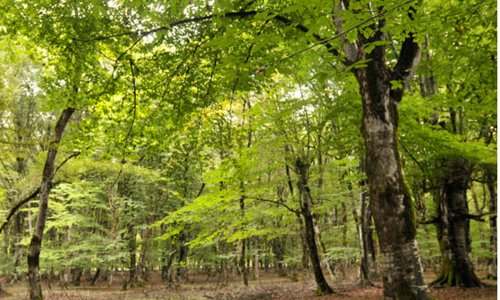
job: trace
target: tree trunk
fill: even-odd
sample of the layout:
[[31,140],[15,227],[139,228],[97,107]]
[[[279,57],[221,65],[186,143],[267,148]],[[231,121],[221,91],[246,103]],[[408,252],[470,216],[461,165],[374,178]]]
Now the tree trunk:
[[186,261],[187,257],[188,247],[184,245],[186,237],[187,236],[183,233],[179,236],[179,240],[180,244],[178,253],[179,253],[178,257],[176,274],[179,279],[186,280],[187,278]]
[[361,194],[361,209],[360,232],[361,249],[362,251],[360,269],[360,281],[362,285],[372,285],[377,273],[375,249],[373,238],[373,231],[371,227],[372,221],[368,203],[366,199],[366,192],[362,191]]
[[[246,256],[247,240],[243,238],[240,242],[241,247],[240,251],[241,249],[239,260],[239,266],[241,270],[242,278],[244,286],[248,286],[248,270],[246,267],[245,262]],[[244,218],[245,212],[245,206],[244,197],[240,197],[240,211],[242,218]],[[241,183],[241,188],[244,193],[243,184],[244,183]]]
[[487,184],[490,195],[489,211],[490,215],[489,219],[490,231],[490,251],[493,256],[488,261],[487,278],[496,280],[497,276],[497,231],[496,214],[497,194],[496,189],[497,177],[495,173],[496,172],[486,171],[486,176]]
[[137,274],[136,254],[137,246],[136,233],[135,229],[133,225],[129,224],[128,227],[128,241],[129,263],[129,278],[126,285],[124,282],[124,289],[126,289],[128,285],[130,287],[134,287],[136,282]]
[[[357,59],[368,60],[366,68],[355,69],[355,76],[360,86],[363,108],[362,129],[366,152],[366,171],[371,203],[370,207],[374,219],[380,247],[381,263],[383,272],[384,294],[385,299],[430,299],[430,294],[423,278],[423,273],[417,247],[415,218],[410,195],[405,182],[399,153],[397,129],[398,125],[398,115],[397,108],[402,97],[403,92],[402,88],[391,90],[390,82],[392,78],[404,79],[401,74],[411,68],[414,62],[401,61],[395,67],[392,75],[386,66],[385,50],[384,46],[377,46],[373,51],[366,55],[360,47]],[[403,43],[401,51],[418,52],[418,48],[411,37]],[[385,40],[385,33],[378,31],[365,44]],[[407,53],[403,58],[414,60],[417,54]]]
[[312,211],[312,201],[308,184],[308,172],[310,164],[299,159],[297,159],[295,164],[298,175],[299,173],[298,189],[300,194],[301,204],[301,214],[304,220],[305,234],[305,238],[310,256],[310,258],[313,269],[315,280],[318,286],[319,292],[322,294],[331,294],[333,291],[327,282],[322,271],[321,264],[318,252],[315,235],[314,223]]
[[482,285],[480,281],[474,272],[473,265],[470,258],[470,248],[469,213],[466,193],[468,187],[469,177],[468,164],[465,159],[446,160],[442,167],[444,171],[440,190],[436,196],[436,201],[438,212],[437,233],[440,246],[441,256],[441,274],[432,284],[437,285],[462,286],[465,287],[477,287]]
[[51,189],[51,182],[54,170],[55,161],[58,149],[59,142],[61,141],[62,135],[75,109],[70,107],[63,110],[56,124],[54,133],[51,139],[42,175],[42,180],[40,188],[40,196],[38,213],[34,230],[29,247],[29,253],[27,258],[28,264],[28,269],[29,291],[31,300],[39,300],[43,299],[39,271],[39,260],[44,230],[46,222],[49,196]]
[[[326,249],[325,245],[322,240],[321,231],[319,227],[318,221],[313,214],[313,219],[314,227],[315,231],[316,245],[320,245],[319,246],[318,256],[322,256],[326,253]],[[334,281],[335,279],[334,272],[331,266],[331,265],[330,261],[326,258],[324,258],[322,264],[322,265],[327,271],[329,275],[331,280]]]
[[274,264],[275,270],[277,273],[279,277],[285,277],[286,275],[286,270],[284,264],[285,244],[285,240],[283,237],[279,237],[277,238],[276,238],[271,241],[272,245],[272,250],[274,257]]
[[173,276],[172,268],[175,256],[176,252],[178,251],[170,251],[169,253],[167,246],[165,246],[165,249],[162,254],[162,259],[161,276],[162,280],[166,282],[171,282],[173,281],[172,274]]
[[95,273],[90,282],[91,287],[92,286],[95,286],[101,272],[101,268],[97,268],[96,272]]
[[253,266],[254,272],[253,277],[255,280],[259,279],[259,263],[260,259],[259,252],[259,241],[258,237],[254,237],[253,240]]
[[141,230],[141,238],[142,242],[140,255],[139,262],[137,269],[138,281],[142,284],[146,283],[149,279],[148,256],[150,244],[151,229],[146,228]]

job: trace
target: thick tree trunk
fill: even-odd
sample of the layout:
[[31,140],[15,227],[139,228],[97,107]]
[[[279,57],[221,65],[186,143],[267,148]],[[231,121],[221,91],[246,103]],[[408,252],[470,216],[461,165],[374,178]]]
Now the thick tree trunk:
[[319,292],[322,294],[331,294],[333,291],[327,282],[322,271],[321,264],[317,247],[315,235],[314,223],[312,211],[312,201],[308,184],[308,177],[309,163],[305,162],[298,158],[295,165],[298,175],[299,173],[298,189],[300,194],[301,204],[301,214],[304,220],[304,228],[305,238],[314,274],[315,280],[318,286]]
[[490,258],[488,262],[487,278],[496,280],[497,276],[497,227],[496,216],[497,194],[496,189],[497,177],[495,173],[488,170],[486,172],[486,176],[487,184],[490,195],[489,211],[490,213],[489,221],[490,229],[490,251],[494,257]]
[[441,275],[432,283],[436,285],[443,285],[473,287],[477,287],[482,285],[480,281],[474,272],[473,265],[470,258],[470,248],[469,213],[466,193],[467,191],[469,179],[468,162],[464,159],[446,160],[443,166],[444,171],[441,189],[436,196],[438,212],[437,232],[440,245],[441,255]]
[[[381,264],[383,273],[384,295],[385,299],[430,299],[430,294],[423,278],[423,273],[415,239],[416,233],[415,217],[409,192],[405,184],[398,147],[398,138],[397,134],[398,118],[397,108],[403,93],[402,89],[391,89],[390,81],[394,78],[405,79],[402,73],[408,73],[408,69],[413,65],[413,61],[400,61],[391,75],[385,62],[385,47],[377,46],[371,53],[367,54],[358,49],[358,59],[364,59],[368,60],[366,67],[355,70],[355,76],[360,86],[363,108],[362,131],[365,143],[366,157],[366,171],[371,203],[370,207],[374,219],[380,247]],[[408,38],[402,46],[402,51],[409,52],[402,56],[407,60],[414,60],[418,49],[412,38]],[[385,33],[377,31],[374,37],[363,43],[368,43],[385,40]],[[383,23],[378,24],[382,27]]]
[[34,230],[29,247],[29,251],[27,259],[28,263],[28,275],[30,299],[33,300],[39,300],[43,299],[39,271],[39,259],[41,250],[43,235],[45,227],[47,215],[49,195],[51,190],[51,183],[59,142],[61,141],[62,135],[75,109],[70,107],[65,109],[64,109],[56,124],[54,133],[51,139],[42,175],[42,180],[40,188],[40,197],[38,213]]

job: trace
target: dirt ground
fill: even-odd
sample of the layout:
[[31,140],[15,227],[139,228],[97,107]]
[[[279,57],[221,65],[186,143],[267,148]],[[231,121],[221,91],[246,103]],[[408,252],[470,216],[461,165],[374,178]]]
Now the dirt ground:
[[[84,300],[90,299],[101,300],[170,299],[175,300],[196,299],[237,300],[298,299],[330,300],[361,299],[382,299],[382,284],[377,282],[375,287],[361,287],[355,283],[355,275],[347,276],[343,279],[339,279],[337,284],[331,284],[337,294],[322,296],[315,296],[315,286],[313,278],[309,275],[302,274],[297,282],[293,282],[288,278],[280,278],[271,272],[261,272],[259,278],[251,280],[248,287],[244,287],[236,277],[231,278],[226,286],[217,285],[217,278],[209,278],[205,275],[191,276],[189,282],[173,286],[167,286],[159,280],[158,276],[154,276],[148,285],[123,291],[118,282],[109,288],[105,282],[99,282],[97,286],[63,287],[53,283],[50,288],[45,284],[43,288],[45,300],[73,299]],[[485,300],[492,300],[497,299],[496,281],[485,281],[493,287],[468,289],[458,288],[434,288],[430,290],[436,299]],[[0,299],[11,300],[28,299],[27,283],[17,283],[12,285],[2,284],[7,294],[0,294]],[[433,278],[434,274],[425,274],[428,280]]]

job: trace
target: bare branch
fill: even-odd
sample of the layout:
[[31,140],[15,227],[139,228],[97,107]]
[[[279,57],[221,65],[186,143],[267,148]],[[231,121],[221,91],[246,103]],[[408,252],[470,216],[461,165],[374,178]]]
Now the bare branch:
[[302,213],[298,210],[290,207],[283,202],[278,201],[274,200],[257,197],[247,196],[243,196],[244,199],[249,199],[258,201],[271,203],[279,205],[284,207],[291,212],[293,212],[294,214],[298,214]]
[[3,231],[6,226],[11,219],[23,205],[36,198],[40,192],[40,187],[38,187],[35,191],[25,198],[19,202],[12,208],[11,209],[6,219],[0,228],[0,232]]

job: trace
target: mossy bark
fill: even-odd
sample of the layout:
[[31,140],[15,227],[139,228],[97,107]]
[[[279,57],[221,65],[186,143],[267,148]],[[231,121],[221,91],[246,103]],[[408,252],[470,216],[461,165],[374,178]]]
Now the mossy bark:
[[435,199],[438,217],[436,225],[441,254],[441,267],[440,276],[431,283],[434,285],[445,286],[479,287],[483,284],[476,275],[470,257],[470,249],[469,214],[467,198],[466,194],[468,186],[470,174],[468,170],[468,164],[466,160],[457,158],[458,159],[445,160],[441,166],[443,173],[441,177],[441,186],[439,191],[435,195]]
[[[359,84],[363,107],[362,130],[366,153],[366,170],[370,199],[370,207],[375,223],[376,230],[379,240],[385,299],[430,299],[431,295],[423,279],[423,273],[415,239],[416,229],[414,213],[411,198],[403,176],[402,166],[399,154],[397,129],[398,125],[398,106],[403,94],[403,88],[391,88],[391,80],[397,79],[403,81],[409,77],[409,70],[415,63],[414,61],[418,55],[418,47],[411,37],[405,40],[402,46],[400,59],[392,72],[388,69],[385,54],[384,46],[378,46],[368,54],[362,50],[362,45],[386,40],[385,33],[379,30],[371,38],[366,40],[362,38],[357,53],[357,60],[367,60],[366,67],[353,70]],[[381,28],[385,25],[381,22],[377,25]]]
[[490,195],[490,201],[489,206],[490,214],[489,218],[490,232],[490,251],[494,256],[488,259],[487,279],[491,279],[496,280],[497,278],[497,220],[496,214],[497,206],[497,195],[496,188],[497,176],[495,172],[488,170],[486,172],[486,176],[487,184]]

